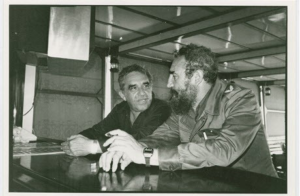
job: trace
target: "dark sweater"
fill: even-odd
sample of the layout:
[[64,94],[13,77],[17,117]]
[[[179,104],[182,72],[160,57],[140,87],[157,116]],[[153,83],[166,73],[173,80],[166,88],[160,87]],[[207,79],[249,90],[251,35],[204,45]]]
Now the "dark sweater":
[[137,140],[152,134],[154,130],[167,120],[170,115],[171,110],[167,103],[161,100],[153,98],[151,105],[148,109],[140,113],[135,122],[131,126],[130,117],[130,108],[126,101],[124,101],[115,106],[108,116],[101,121],[97,124],[92,127],[81,132],[80,134],[91,139],[98,139],[103,150],[102,144],[104,139],[108,139],[104,135],[108,132],[112,130],[119,129],[125,131],[133,136]]

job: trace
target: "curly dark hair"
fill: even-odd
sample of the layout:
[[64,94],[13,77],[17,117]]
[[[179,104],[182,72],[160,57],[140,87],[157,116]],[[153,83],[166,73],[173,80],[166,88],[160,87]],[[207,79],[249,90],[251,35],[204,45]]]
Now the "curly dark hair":
[[139,65],[135,64],[128,66],[124,68],[123,68],[119,74],[118,80],[119,84],[121,90],[124,90],[124,85],[125,87],[124,80],[125,76],[132,72],[139,72],[147,76],[149,80],[150,85],[151,84],[153,79],[152,76],[148,70],[144,68]]
[[213,84],[216,80],[218,75],[218,64],[216,60],[215,55],[210,49],[203,46],[199,46],[194,44],[188,44],[190,45],[183,46],[179,51],[175,51],[175,57],[182,56],[184,56],[187,62],[186,69],[186,75],[190,78],[192,77],[194,72],[197,70],[202,70],[204,74],[203,78],[206,82],[211,83]]

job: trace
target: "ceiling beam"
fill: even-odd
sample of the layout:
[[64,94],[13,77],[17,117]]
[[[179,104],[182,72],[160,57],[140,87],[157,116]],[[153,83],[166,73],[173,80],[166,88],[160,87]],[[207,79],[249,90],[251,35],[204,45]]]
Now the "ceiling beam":
[[171,62],[164,61],[162,60],[153,59],[140,56],[136,56],[129,53],[130,54],[120,54],[121,57],[123,57],[137,60],[142,61],[150,62],[151,63],[165,65],[169,67],[171,67]]
[[146,12],[142,12],[132,8],[124,6],[115,6],[121,9],[126,10],[130,12],[138,14],[152,19],[157,20],[161,22],[169,24],[173,26],[178,26],[178,24],[168,20],[163,19],[153,15],[145,13]]
[[286,84],[286,80],[276,80],[272,83],[275,85],[285,85]]
[[247,59],[264,56],[273,55],[279,54],[286,53],[286,47],[284,46],[278,46],[276,47],[272,47],[270,48],[253,50],[239,53],[226,55],[218,57],[218,62],[220,63],[234,61]]
[[101,94],[85,93],[80,92],[64,91],[58,90],[44,89],[40,89],[42,90],[37,90],[38,93],[52,94],[67,95],[76,96],[91,97],[99,97],[104,95]]
[[265,85],[269,86],[276,85],[276,86],[279,85],[286,85],[286,81],[284,80],[275,80],[273,81],[257,81],[258,85],[260,85],[267,86]]
[[144,35],[148,35],[142,32],[138,31],[137,31],[127,28],[114,24],[105,22],[104,21],[96,20],[95,20],[95,22],[106,26],[110,26],[109,25],[115,28],[120,29],[126,31],[127,31],[138,34],[146,36]]
[[150,36],[134,41],[120,45],[119,52],[122,53],[134,51],[161,44],[176,40],[180,36],[189,37],[197,34],[206,32],[226,27],[228,24],[232,25],[241,23],[261,17],[277,13],[284,9],[281,7],[247,7],[242,9],[241,9],[213,17],[209,19],[192,24],[173,29],[154,35]]
[[259,76],[264,75],[264,76],[269,75],[282,74],[286,74],[286,68],[271,68],[273,69],[268,69],[260,70],[250,71],[240,72],[237,74],[238,78],[251,77]]
[[263,75],[265,76],[269,75],[282,74],[286,74],[286,68],[273,68],[269,69],[260,70],[248,71],[239,72],[223,73],[219,73],[219,78],[224,79],[232,78],[231,79],[237,78],[241,78],[254,77]]

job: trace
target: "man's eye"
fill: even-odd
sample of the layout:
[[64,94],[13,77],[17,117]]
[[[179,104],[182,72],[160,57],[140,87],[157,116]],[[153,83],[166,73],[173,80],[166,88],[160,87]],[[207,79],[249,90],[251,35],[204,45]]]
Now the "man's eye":
[[144,84],[144,86],[146,89],[150,88],[150,84]]
[[176,80],[178,79],[178,76],[174,75],[173,74],[173,79]]
[[136,91],[137,89],[137,87],[135,86],[133,86],[128,89],[131,91]]

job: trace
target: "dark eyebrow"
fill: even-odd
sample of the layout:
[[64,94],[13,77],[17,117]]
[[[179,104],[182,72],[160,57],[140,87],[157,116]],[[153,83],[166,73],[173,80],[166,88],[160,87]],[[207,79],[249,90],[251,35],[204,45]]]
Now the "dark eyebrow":
[[145,82],[142,84],[150,84],[150,82]]
[[128,88],[129,89],[136,86],[135,84],[133,85],[129,85]]
[[169,71],[169,74],[173,75],[174,73],[174,71]]

